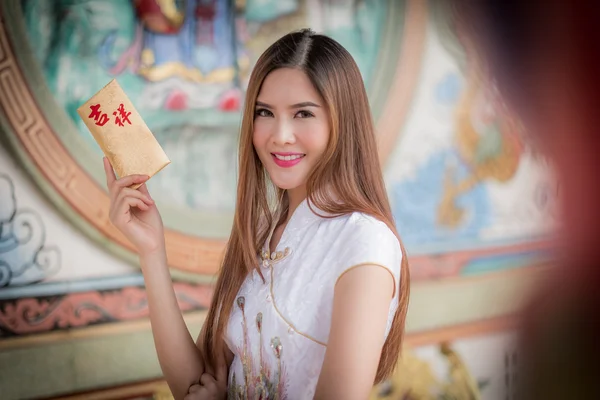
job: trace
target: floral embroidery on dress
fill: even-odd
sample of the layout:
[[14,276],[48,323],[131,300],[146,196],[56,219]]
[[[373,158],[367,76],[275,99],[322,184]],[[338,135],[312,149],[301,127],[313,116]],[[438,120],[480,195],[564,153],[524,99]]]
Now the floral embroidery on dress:
[[255,327],[258,333],[259,339],[259,361],[258,359],[259,370],[256,371],[254,360],[250,347],[249,332],[245,311],[245,298],[241,296],[237,298],[237,305],[240,309],[242,313],[243,345],[243,349],[238,349],[243,371],[243,379],[238,385],[238,378],[234,371],[228,389],[228,399],[241,400],[286,400],[285,379],[285,374],[281,359],[283,347],[279,337],[274,337],[269,341],[270,348],[277,361],[277,370],[273,377],[271,369],[265,361],[265,348],[263,344],[262,321],[263,314],[259,312],[256,317],[255,322]]

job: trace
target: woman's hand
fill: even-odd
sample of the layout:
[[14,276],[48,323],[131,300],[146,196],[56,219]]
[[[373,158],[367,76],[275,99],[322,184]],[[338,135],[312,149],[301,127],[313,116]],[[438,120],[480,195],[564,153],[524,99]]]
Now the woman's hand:
[[130,189],[131,185],[146,182],[149,178],[143,175],[131,175],[116,179],[115,173],[108,159],[104,157],[104,165],[110,199],[110,210],[109,217],[114,226],[133,244],[141,255],[150,254],[164,247],[164,235],[162,219],[154,202],[151,198],[145,184],[141,185],[138,189]]
[[224,359],[217,359],[216,371],[214,375],[209,372],[205,372],[200,379],[199,384],[195,384],[190,387],[187,394],[184,398],[184,400],[223,400],[227,398],[227,390],[228,368]]
[[227,396],[227,389],[226,382],[217,381],[213,376],[205,372],[201,377],[199,384],[192,385],[189,389],[188,394],[184,398],[184,400],[224,400]]

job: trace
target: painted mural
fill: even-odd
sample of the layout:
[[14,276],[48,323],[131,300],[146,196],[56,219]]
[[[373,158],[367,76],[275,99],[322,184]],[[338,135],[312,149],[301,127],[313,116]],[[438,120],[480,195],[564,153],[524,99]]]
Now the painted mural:
[[[4,19],[0,41],[0,70],[6,79],[0,81],[2,108],[0,123],[7,134],[7,149],[22,163],[39,188],[67,221],[97,243],[85,269],[77,258],[87,251],[70,248],[55,227],[55,240],[44,237],[44,224],[30,212],[31,223],[22,224],[8,178],[0,181],[4,189],[0,197],[0,281],[11,290],[0,293],[0,299],[28,298],[50,321],[63,306],[70,310],[78,298],[61,297],[62,306],[48,308],[48,299],[72,293],[86,293],[98,309],[108,310],[80,324],[119,319],[138,318],[143,314],[110,311],[116,297],[104,291],[135,287],[134,296],[143,296],[141,274],[104,254],[109,253],[136,265],[131,247],[108,222],[108,202],[102,170],[100,150],[74,110],[113,77],[118,79],[173,162],[148,184],[165,220],[169,260],[176,278],[206,284],[216,272],[231,222],[235,188],[237,141],[241,104],[249,71],[264,48],[287,31],[310,26],[339,40],[355,57],[365,80],[376,120],[385,177],[396,221],[409,252],[413,280],[423,281],[521,269],[547,260],[548,232],[553,223],[555,186],[543,160],[526,140],[520,125],[499,98],[498,93],[461,33],[460,22],[441,2],[366,0],[287,0],[283,1],[163,0],[66,0],[54,1],[16,0],[1,3],[2,12],[14,17]],[[25,226],[38,233],[35,245],[15,247]],[[5,319],[25,318],[16,302],[1,310]],[[29,285],[27,293],[14,291],[16,285]],[[190,309],[199,310],[206,304],[196,301]]]
[[22,286],[39,282],[54,276],[61,266],[61,252],[57,247],[47,243],[45,227],[39,214],[34,210],[20,207],[16,196],[12,179],[7,175],[0,172],[0,288],[11,286]]
[[[375,120],[385,178],[396,221],[410,256],[414,286],[407,333],[474,322],[511,313],[527,288],[519,284],[536,280],[536,265],[548,260],[549,232],[554,226],[556,187],[543,158],[538,155],[511,112],[505,106],[461,30],[461,22],[442,2],[419,0],[10,0],[0,1],[0,126],[2,130],[0,154],[0,339],[37,338],[39,334],[148,318],[147,297],[132,248],[108,222],[108,205],[100,151],[75,110],[113,77],[118,80],[173,162],[148,184],[165,220],[167,248],[180,309],[201,314],[208,306],[212,292],[208,284],[216,272],[231,222],[234,200],[240,111],[249,73],[259,54],[276,39],[291,30],[309,26],[340,41],[354,56],[365,80]],[[446,379],[447,365],[437,368],[436,378],[420,363],[412,363],[427,378],[422,388]],[[501,381],[486,381],[491,371],[477,375],[476,389],[486,393]],[[383,387],[377,398],[397,393]],[[471,367],[480,372],[475,350]],[[398,381],[394,383],[403,390],[406,382]],[[497,309],[491,303],[507,305]]]
[[[354,55],[367,82],[372,82],[379,50],[383,44],[382,36],[389,2],[385,0],[346,0],[331,2],[304,0],[134,0],[62,0],[50,2],[27,0],[21,3],[28,36],[51,93],[76,126],[80,136],[99,158],[101,151],[76,113],[78,107],[113,78],[117,79],[170,157],[177,161],[149,183],[156,198],[176,209],[229,214],[233,210],[235,198],[237,134],[240,120],[240,109],[249,73],[258,56],[272,42],[289,31],[311,26],[341,41]],[[226,217],[217,235],[222,236],[230,219]]]
[[[396,79],[396,60],[402,47],[406,4],[375,0],[348,0],[329,2],[310,0],[265,1],[65,0],[50,2],[31,0],[13,0],[0,4],[3,15],[11,15],[0,26],[0,72],[9,79],[0,80],[2,111],[0,123],[7,134],[7,155],[20,161],[56,209],[51,208],[36,194],[23,187],[19,196],[11,177],[20,169],[9,158],[0,161],[0,218],[0,337],[13,337],[147,317],[146,295],[140,272],[104,251],[123,256],[123,249],[131,250],[107,220],[107,199],[102,175],[98,175],[102,153],[75,110],[108,81],[116,77],[174,163],[150,181],[153,197],[159,201],[167,229],[167,241],[175,277],[188,281],[174,284],[183,311],[202,311],[208,304],[211,291],[205,283],[215,271],[230,224],[235,186],[237,139],[241,104],[249,73],[259,54],[272,42],[289,31],[308,26],[332,36],[352,52],[360,68],[374,104],[383,104],[390,95],[389,82]],[[53,215],[57,210],[81,231],[72,231]],[[91,249],[84,239],[75,236],[84,232],[101,244]],[[417,57],[408,66],[407,81],[417,72]],[[387,125],[388,136],[394,135],[400,118]],[[421,10],[415,32],[422,32],[425,13]],[[26,199],[27,206],[18,208],[18,199]],[[391,57],[392,63],[381,63],[383,57]],[[28,84],[29,79],[42,84]]]
[[[103,253],[99,248],[96,253],[76,230],[70,231],[68,227],[27,181],[18,166],[4,149],[0,148],[0,339],[24,337],[36,334],[69,330],[94,325],[137,320],[148,317],[148,301],[142,278],[138,270],[113,257],[102,257]],[[180,309],[186,313],[208,309],[213,289],[207,285],[192,284],[187,282],[175,282],[174,287]]]
[[[62,330],[70,330],[95,325],[136,320],[149,317],[148,296],[144,287],[128,286],[116,289],[83,292],[65,293],[59,295],[28,297],[13,299],[4,299],[0,296],[0,340],[10,338]],[[199,286],[181,282],[176,282],[174,288],[180,310],[184,312],[203,310],[209,308],[212,291],[208,286]]]
[[[419,268],[414,272],[417,279],[497,271],[543,261],[547,255],[547,235],[553,225],[557,185],[549,174],[546,162],[527,141],[523,127],[504,103],[493,81],[487,76],[485,67],[476,56],[473,44],[463,35],[464,23],[444,2],[434,2],[430,11],[434,29],[430,34],[429,52],[423,64],[424,77],[420,90],[416,95],[412,118],[405,130],[386,169],[389,192],[398,226],[407,247],[417,257]],[[424,254],[440,256],[436,266],[433,262],[419,263],[419,256]],[[447,255],[463,258],[464,262],[452,265]],[[444,60],[435,66],[427,62],[428,57]]]
[[[167,252],[174,271],[186,279],[205,279],[215,273],[231,224],[235,196],[237,139],[240,120],[240,108],[249,72],[260,53],[271,43],[286,32],[308,26],[340,41],[354,56],[364,77],[375,117],[380,120],[380,137],[393,144],[396,140],[416,81],[427,12],[422,1],[392,2],[384,0],[346,0],[325,2],[314,0],[259,1],[189,0],[138,0],[134,1],[64,0],[53,2],[11,0],[2,4],[3,12],[14,17],[6,19],[4,43],[11,80],[5,91],[12,100],[4,105],[9,144],[25,160],[32,162],[30,171],[60,210],[72,223],[105,248],[132,263],[137,261],[132,247],[109,223],[107,217],[108,200],[101,165],[101,151],[76,113],[76,108],[113,78],[117,79],[173,162],[149,182],[150,189],[160,206],[166,229]],[[34,175],[45,167],[42,178]],[[396,101],[403,104],[399,109],[392,106]],[[404,58],[402,51],[412,55]]]

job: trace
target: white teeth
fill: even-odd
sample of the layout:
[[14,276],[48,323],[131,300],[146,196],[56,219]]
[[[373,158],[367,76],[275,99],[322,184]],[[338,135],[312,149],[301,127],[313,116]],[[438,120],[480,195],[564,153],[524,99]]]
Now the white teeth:
[[289,161],[297,159],[302,157],[302,155],[292,155],[284,156],[276,154],[273,155],[277,158],[277,159],[285,161]]

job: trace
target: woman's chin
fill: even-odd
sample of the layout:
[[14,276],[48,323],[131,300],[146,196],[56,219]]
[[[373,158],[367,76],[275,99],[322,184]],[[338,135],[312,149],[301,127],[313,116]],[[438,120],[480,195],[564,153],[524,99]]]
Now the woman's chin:
[[286,184],[279,184],[275,183],[275,186],[280,189],[285,190],[292,190],[298,187],[300,185]]
[[292,190],[299,187],[303,185],[303,181],[299,179],[284,179],[276,177],[271,177],[271,180],[276,187],[283,190]]

